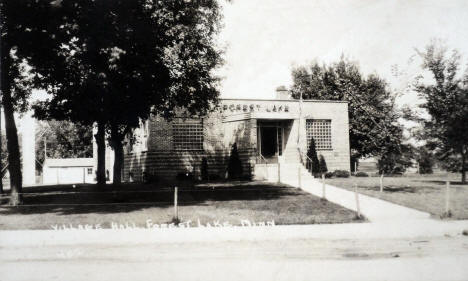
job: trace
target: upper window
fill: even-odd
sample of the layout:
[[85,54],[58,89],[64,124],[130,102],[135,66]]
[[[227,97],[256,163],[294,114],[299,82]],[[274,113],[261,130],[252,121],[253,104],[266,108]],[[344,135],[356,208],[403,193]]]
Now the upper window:
[[173,131],[173,141],[174,149],[179,150],[203,150],[203,138],[204,140],[203,131],[203,119],[194,119],[176,118],[172,121]]
[[331,120],[308,119],[310,120],[306,120],[306,124],[307,142],[309,148],[312,137],[315,141],[316,146],[316,150],[332,150],[331,124]]

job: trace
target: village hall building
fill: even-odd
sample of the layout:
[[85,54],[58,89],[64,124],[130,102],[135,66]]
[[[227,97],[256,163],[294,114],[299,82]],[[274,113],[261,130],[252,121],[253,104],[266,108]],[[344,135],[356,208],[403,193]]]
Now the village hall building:
[[225,178],[227,174],[227,166],[232,145],[236,143],[243,168],[243,174],[246,178],[271,180],[281,168],[285,169],[303,163],[311,139],[315,139],[317,155],[323,155],[329,171],[340,170],[350,171],[350,160],[348,106],[347,101],[299,100],[291,99],[288,92],[280,89],[276,94],[276,99],[221,99],[219,109],[199,119],[192,116],[180,116],[168,121],[158,116],[153,116],[139,128],[134,131],[134,141],[124,148],[124,166],[121,177],[125,181],[143,181],[145,176],[155,176],[159,178],[174,178],[181,173],[190,173],[196,178],[200,178],[203,157],[207,159],[208,175],[212,178]]

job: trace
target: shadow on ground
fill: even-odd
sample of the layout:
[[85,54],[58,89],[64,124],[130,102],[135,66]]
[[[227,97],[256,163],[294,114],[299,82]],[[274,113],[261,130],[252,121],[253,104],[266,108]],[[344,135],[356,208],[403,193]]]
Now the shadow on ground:
[[[8,197],[1,198],[0,215],[17,214],[35,214],[58,213],[65,215],[72,214],[107,213],[124,213],[149,208],[172,208],[174,201],[174,188],[160,188],[156,185],[144,184],[124,184],[120,185],[108,185],[99,189],[94,185],[74,185],[46,186],[28,187],[23,189],[23,205],[15,207],[8,206]],[[226,201],[275,200],[283,197],[307,195],[304,191],[285,185],[256,182],[220,182],[199,184],[184,183],[180,184],[178,195],[178,204],[182,206],[204,206],[207,202]]]

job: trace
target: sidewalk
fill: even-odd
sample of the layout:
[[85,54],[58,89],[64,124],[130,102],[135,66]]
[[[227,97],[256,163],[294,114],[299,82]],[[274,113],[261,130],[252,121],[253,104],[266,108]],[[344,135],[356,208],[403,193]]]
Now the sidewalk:
[[463,230],[468,230],[468,220],[458,221],[438,221],[437,220],[414,220],[377,223],[326,224],[320,225],[291,225],[239,227],[203,227],[156,229],[115,229],[81,230],[26,230],[0,231],[0,247],[66,245],[81,244],[98,244],[102,245],[123,243],[128,244],[151,243],[181,243],[235,241],[295,240],[300,239],[356,239],[409,238],[447,236],[460,236]]
[[[409,208],[395,204],[379,199],[365,195],[359,193],[360,212],[372,222],[406,221],[411,220],[426,219],[430,219],[430,214],[428,213]],[[326,199],[329,201],[347,208],[351,210],[357,211],[357,207],[355,193],[341,188],[326,184],[325,189]],[[301,189],[321,198],[323,193],[322,183],[317,179],[309,178],[311,179],[304,178],[301,185]],[[298,187],[297,181],[286,181],[283,182],[296,187]]]

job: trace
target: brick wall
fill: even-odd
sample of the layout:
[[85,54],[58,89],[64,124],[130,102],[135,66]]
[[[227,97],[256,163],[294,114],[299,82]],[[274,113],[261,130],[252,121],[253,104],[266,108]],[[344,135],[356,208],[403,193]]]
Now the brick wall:
[[[239,100],[227,99],[222,101],[221,110],[214,112],[203,118],[203,132],[204,136],[203,149],[190,151],[175,150],[173,146],[173,138],[172,123],[154,115],[150,120],[148,131],[147,150],[135,149],[130,153],[127,146],[125,155],[123,179],[128,180],[131,172],[135,181],[141,180],[143,172],[163,177],[173,177],[180,173],[191,172],[199,176],[202,158],[207,156],[209,173],[224,178],[232,144],[237,143],[238,149],[243,165],[244,175],[250,175],[256,162],[257,148],[257,120],[295,120],[289,123],[291,128],[287,130],[287,137],[294,149],[297,145],[297,130],[301,130],[299,144],[303,151],[307,152],[306,130],[305,119],[331,119],[332,141],[332,150],[317,151],[323,155],[330,171],[338,169],[349,171],[349,136],[347,104],[342,102],[304,101],[302,115],[300,115],[299,101],[287,100]],[[299,116],[303,117],[299,122]]]

